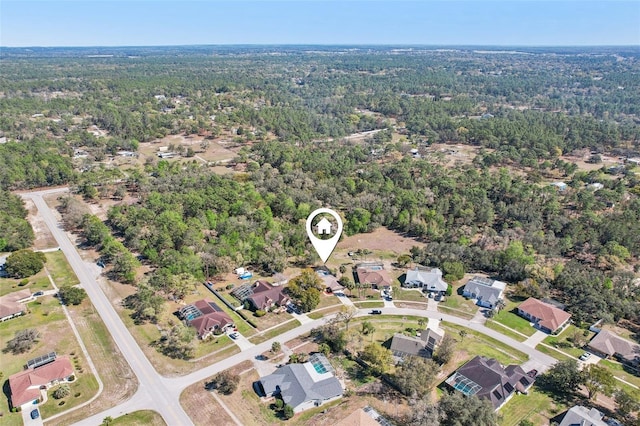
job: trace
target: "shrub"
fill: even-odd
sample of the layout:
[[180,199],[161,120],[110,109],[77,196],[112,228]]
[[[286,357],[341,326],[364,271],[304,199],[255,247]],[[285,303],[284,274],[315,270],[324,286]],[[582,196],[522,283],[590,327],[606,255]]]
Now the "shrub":
[[293,417],[295,413],[294,412],[293,408],[289,405],[287,403],[284,407],[282,412],[283,414],[284,419],[288,420],[289,419]]
[[255,316],[257,317],[261,317],[265,315],[266,313],[266,311],[262,310],[256,310],[255,312]]
[[19,286],[24,286],[28,284],[29,283],[29,279],[25,278],[26,279],[22,279],[19,283]]
[[230,290],[234,288],[234,284],[232,283],[231,283],[227,285],[226,288],[228,290]]
[[451,284],[448,284],[447,291],[446,289],[445,295],[447,296],[451,296],[453,292],[453,288]]
[[71,393],[69,386],[65,384],[64,384],[60,386],[53,392],[53,394],[52,395],[54,399],[61,399],[66,397],[70,395]]

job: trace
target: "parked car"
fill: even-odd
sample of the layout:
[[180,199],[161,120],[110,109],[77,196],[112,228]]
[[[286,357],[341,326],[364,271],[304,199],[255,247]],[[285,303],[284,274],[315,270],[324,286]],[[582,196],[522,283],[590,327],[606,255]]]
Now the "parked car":
[[38,409],[35,409],[31,411],[30,416],[32,419],[36,419],[39,418],[40,415]]
[[592,355],[588,352],[586,352],[581,355],[580,355],[579,359],[582,361],[584,361],[588,360],[591,356]]
[[38,291],[33,294],[35,298],[36,297],[43,296],[44,294],[44,292],[42,291]]
[[527,376],[531,377],[529,378],[533,378],[535,379],[538,373],[538,370],[534,369],[531,370],[527,372]]
[[372,310],[368,313],[374,315],[378,314],[382,314],[382,311],[380,310],[375,309],[373,310]]
[[237,332],[234,332],[229,335],[232,339],[236,339],[241,335]]
[[97,262],[97,266],[101,267],[99,268],[104,268],[105,266],[104,262],[102,260],[98,260]]

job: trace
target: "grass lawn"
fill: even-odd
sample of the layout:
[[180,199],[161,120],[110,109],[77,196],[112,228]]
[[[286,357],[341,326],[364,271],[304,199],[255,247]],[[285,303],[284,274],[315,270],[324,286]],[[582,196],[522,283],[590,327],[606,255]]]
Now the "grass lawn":
[[148,410],[142,410],[140,411],[136,411],[132,413],[128,413],[122,416],[116,418],[108,424],[111,426],[165,426],[166,424],[160,415],[154,411]]
[[566,407],[557,405],[551,397],[544,393],[539,391],[535,387],[531,387],[528,395],[518,394],[514,395],[499,412],[500,415],[499,426],[517,426],[520,421],[526,419],[532,421],[535,425],[549,424],[550,419],[566,409]]
[[298,319],[293,319],[275,328],[261,334],[254,335],[249,339],[251,343],[258,344],[270,339],[295,328],[301,324]]
[[[57,400],[52,397],[53,392],[58,388],[54,387],[48,390],[48,401],[43,405],[39,406],[42,417],[45,418],[64,411],[90,399],[98,391],[98,385],[97,381],[91,373],[80,374],[74,382],[68,383],[72,394],[64,399]],[[84,368],[88,371],[88,367],[85,362]],[[62,401],[65,403],[61,405]]]
[[520,342],[524,342],[527,338],[527,337],[515,332],[510,329],[503,326],[491,320],[487,320],[485,324],[486,327],[497,331],[515,340]]
[[228,348],[238,348],[227,335],[224,334],[219,336],[214,336],[205,340],[198,340],[196,346],[196,350],[194,358],[199,358],[208,354],[212,352],[222,350]]
[[629,372],[625,371],[623,365],[617,361],[607,360],[601,360],[598,364],[599,366],[603,366],[609,369],[612,374],[617,377],[628,382],[640,387],[640,377],[636,376]]
[[557,350],[555,350],[544,344],[538,344],[535,349],[552,357],[558,360],[560,360],[575,359],[575,358],[568,355]]
[[219,290],[218,293],[219,295],[233,306],[239,307],[241,304],[238,300],[225,290]]
[[318,305],[315,309],[315,310],[324,308],[337,305],[341,305],[341,303],[338,297],[334,295],[329,295],[321,294],[320,301]]
[[530,325],[529,321],[517,315],[515,308],[516,304],[513,302],[507,302],[507,306],[492,318],[492,320],[500,323],[525,335],[530,336],[534,334],[536,330]]
[[399,287],[393,287],[392,295],[394,300],[409,301],[413,301],[426,302],[427,298],[424,295],[421,290],[417,289],[406,289]]
[[20,285],[21,280],[9,278],[0,278],[0,296],[26,289],[28,289],[33,293],[50,289],[53,289],[48,278],[44,270],[33,276],[28,278],[28,283],[24,285]]
[[[586,351],[581,347],[575,347],[570,340],[575,333],[582,335],[584,330],[578,328],[574,325],[569,325],[558,335],[546,337],[543,342],[568,354],[578,357]],[[588,342],[594,334],[593,332],[588,332],[587,336],[581,336],[584,340],[584,342]]]
[[[528,355],[509,346],[497,340],[483,334],[467,328],[446,322],[441,322],[440,326],[452,335],[458,342],[456,348],[457,351],[465,351],[474,356],[479,355],[497,359],[500,363],[505,365],[515,363],[520,364],[529,359]],[[463,339],[459,334],[460,330],[465,330],[467,334]]]
[[50,273],[54,281],[58,287],[72,286],[80,283],[80,282],[68,263],[67,260],[62,251],[47,252],[45,254],[47,261],[45,266]]
[[475,316],[474,315],[473,313],[469,313],[453,308],[447,306],[440,303],[438,307],[438,310],[444,313],[452,315],[466,319],[471,319]]
[[463,297],[457,293],[459,288],[464,286],[461,284],[453,286],[453,294],[450,296],[446,296],[444,301],[440,302],[438,305],[439,309],[443,309],[444,312],[454,315],[466,318],[469,317],[473,317],[479,308],[474,302]]
[[364,302],[355,302],[354,304],[359,308],[365,308],[363,309],[370,308],[379,308],[384,307],[384,302],[382,301],[366,301]]
[[308,317],[315,320],[315,319],[319,319],[327,315],[330,315],[338,312],[342,312],[346,310],[346,306],[341,304],[340,305],[330,306],[332,307],[322,309],[320,310],[315,310],[310,313],[307,314]]

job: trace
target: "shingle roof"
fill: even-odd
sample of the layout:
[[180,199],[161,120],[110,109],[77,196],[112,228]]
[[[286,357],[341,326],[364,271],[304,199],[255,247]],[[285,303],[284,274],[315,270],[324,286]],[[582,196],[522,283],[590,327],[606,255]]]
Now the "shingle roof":
[[607,426],[606,422],[602,421],[603,414],[594,408],[589,409],[589,408],[582,406],[574,406],[567,412],[559,426]]
[[299,406],[308,401],[319,400],[323,401],[343,394],[343,390],[341,385],[337,378],[330,372],[320,374],[316,372],[312,364],[308,362],[303,364],[290,364],[279,368],[272,374],[264,377],[260,379],[263,388],[267,394],[277,393],[278,389],[285,404],[289,404],[295,411]]
[[414,269],[409,269],[406,273],[405,283],[415,283],[430,290],[439,291],[443,292],[447,290],[448,284],[442,280],[442,272],[440,269],[436,268],[430,270],[420,269],[417,267]]
[[25,311],[25,306],[20,301],[31,297],[31,291],[27,289],[21,290],[0,297],[0,318],[8,317],[19,313]]
[[419,356],[427,358],[431,357],[436,345],[442,340],[443,336],[431,329],[425,329],[419,338],[404,335],[400,333],[395,333],[391,341],[390,349],[394,355],[399,357],[410,356]]
[[334,424],[334,426],[380,426],[380,423],[375,420],[361,408],[359,408],[348,416]]
[[474,277],[467,282],[463,290],[464,293],[473,294],[476,299],[489,302],[494,305],[501,297],[506,285],[504,282],[492,280],[484,277]]
[[551,305],[540,301],[540,300],[530,297],[518,307],[518,309],[536,318],[540,319],[539,324],[553,332],[568,320],[572,315]]
[[13,375],[9,377],[9,384],[11,392],[11,398],[12,406],[17,407],[31,401],[39,398],[40,394],[39,387],[47,385],[52,381],[65,379],[73,373],[73,368],[68,357],[60,357],[50,363],[44,365],[33,369],[29,369]]
[[622,338],[606,330],[602,330],[589,342],[588,346],[599,352],[612,356],[616,354],[625,359],[631,361],[640,357],[640,345],[637,344]]
[[[524,390],[530,386],[534,380],[528,376],[520,366],[513,365],[503,368],[497,360],[486,358],[482,356],[477,356],[461,367],[451,376],[445,382],[455,389],[471,395],[475,395],[480,398],[489,400],[496,409],[500,407],[515,390]],[[458,385],[467,384],[464,390]]]
[[273,302],[280,306],[282,306],[289,301],[289,297],[284,292],[284,287],[274,286],[264,281],[257,281],[253,288],[253,294],[246,299],[250,300],[257,309],[263,309],[269,306]]

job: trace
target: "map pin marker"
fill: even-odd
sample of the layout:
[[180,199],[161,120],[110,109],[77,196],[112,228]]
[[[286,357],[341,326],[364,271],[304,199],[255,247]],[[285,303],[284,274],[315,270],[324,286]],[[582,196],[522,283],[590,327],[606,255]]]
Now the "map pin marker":
[[[322,261],[325,263],[336,246],[343,230],[343,224],[339,215],[333,210],[326,208],[321,208],[312,212],[308,217],[306,223],[306,230],[312,244]],[[329,220],[323,218],[315,225],[318,235],[334,235],[328,239],[321,239],[315,236],[312,227],[312,222],[315,217],[323,213],[331,215],[337,223],[337,230],[333,230],[334,227]]]

